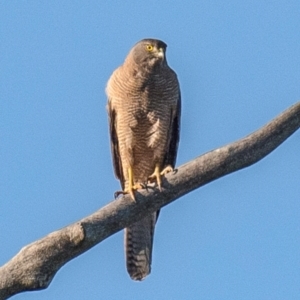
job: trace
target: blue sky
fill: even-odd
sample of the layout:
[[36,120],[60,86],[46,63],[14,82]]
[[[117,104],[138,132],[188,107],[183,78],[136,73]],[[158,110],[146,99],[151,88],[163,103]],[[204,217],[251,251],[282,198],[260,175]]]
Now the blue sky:
[[[178,166],[206,152],[241,138],[259,128],[300,99],[300,1],[185,1],[20,1],[0,1],[0,136],[1,140],[0,155],[0,266],[12,258],[22,247],[92,213],[113,199],[113,192],[120,188],[118,181],[114,178],[110,153],[106,109],[105,85],[112,71],[122,63],[132,45],[144,37],[160,38],[168,44],[167,56],[169,64],[178,74],[182,92],[182,125],[178,159]],[[144,281],[139,283],[130,280],[125,269],[122,231],[116,234],[64,266],[57,274],[47,290],[18,294],[14,299],[200,299],[298,299],[300,295],[300,157],[300,131],[296,133],[267,157],[255,165],[220,179],[182,198],[163,209],[156,228],[152,274]]]

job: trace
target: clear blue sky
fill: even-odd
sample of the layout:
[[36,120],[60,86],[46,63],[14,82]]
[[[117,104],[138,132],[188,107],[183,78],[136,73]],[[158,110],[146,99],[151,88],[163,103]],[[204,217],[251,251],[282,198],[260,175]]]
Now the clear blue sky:
[[[113,199],[113,192],[120,188],[118,181],[114,178],[110,154],[106,108],[105,84],[112,71],[121,64],[133,44],[143,38],[152,37],[164,40],[168,45],[168,63],[177,72],[181,85],[183,106],[181,138],[178,156],[178,166],[206,152],[241,138],[259,128],[300,99],[300,0],[288,1],[152,1],[45,1],[9,0],[0,2],[0,182],[0,266],[12,258],[22,247],[92,213]],[[275,151],[257,164],[216,181],[184,197],[163,209],[156,228],[152,274],[144,281],[139,283],[130,280],[125,269],[123,246],[123,232],[119,232],[76,259],[71,261],[60,270],[47,290],[19,294],[13,299],[144,299],[199,299],[203,300],[234,299],[300,299],[300,132],[297,132]]]

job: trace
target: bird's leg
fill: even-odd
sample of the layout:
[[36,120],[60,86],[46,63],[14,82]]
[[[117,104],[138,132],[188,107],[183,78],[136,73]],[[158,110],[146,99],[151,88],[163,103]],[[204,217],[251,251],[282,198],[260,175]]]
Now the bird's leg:
[[160,191],[161,191],[161,181],[162,183],[161,177],[170,172],[173,171],[173,167],[170,165],[166,166],[161,172],[159,164],[156,164],[155,167],[153,174],[152,174],[147,178],[151,181],[154,181],[156,179],[157,184]]
[[161,178],[159,164],[156,164],[155,167],[154,172],[150,175],[148,179],[150,180],[148,181],[155,181],[156,178],[156,181],[160,191],[161,191]]
[[141,182],[138,182],[134,183],[134,174],[132,166],[127,169],[128,174],[128,178],[127,183],[128,181],[128,186],[122,191],[118,191],[114,193],[115,198],[122,194],[122,195],[129,194],[134,202],[135,200],[135,198],[134,191],[140,189],[144,189],[148,186],[147,185]]
[[134,190],[139,188],[138,187],[136,183],[136,185],[134,185],[134,176],[132,167],[130,166],[127,171],[128,173],[128,186],[122,191],[118,191],[114,193],[115,198],[122,194],[124,195],[126,194],[130,194],[131,198],[135,201]]
[[128,183],[129,181],[127,189],[126,188],[125,192],[130,194],[131,198],[135,201],[135,199],[134,192],[133,192],[135,188],[134,183],[134,176],[132,167],[130,166],[128,169]]
[[134,191],[140,189],[144,188],[144,187],[140,182],[134,183],[134,174],[133,169],[134,168],[130,167],[128,169],[128,187],[124,190],[124,194],[126,193],[130,194],[131,198],[135,201]]

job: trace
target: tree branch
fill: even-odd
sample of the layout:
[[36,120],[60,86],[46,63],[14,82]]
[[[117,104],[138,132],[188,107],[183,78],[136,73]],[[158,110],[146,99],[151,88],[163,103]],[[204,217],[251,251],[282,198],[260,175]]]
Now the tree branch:
[[161,192],[151,185],[148,189],[140,190],[136,193],[136,202],[134,202],[126,195],[110,203],[91,215],[73,224],[52,233],[41,239],[22,248],[20,252],[8,262],[0,268],[0,300],[8,298],[20,292],[47,288],[57,271],[66,263],[118,231],[195,189],[223,176],[251,165],[263,158],[282,143],[300,127],[300,102],[298,102],[260,129],[238,141],[209,152],[181,166],[173,173],[167,174],[163,182],[163,188]]

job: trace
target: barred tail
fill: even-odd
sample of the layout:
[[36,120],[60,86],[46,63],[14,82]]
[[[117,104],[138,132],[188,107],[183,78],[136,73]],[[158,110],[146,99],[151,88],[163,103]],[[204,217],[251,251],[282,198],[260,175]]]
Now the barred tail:
[[127,270],[131,278],[134,280],[142,281],[151,271],[152,250],[154,231],[156,221],[157,213],[147,216],[143,219],[133,224],[129,227],[125,229],[125,249]]

